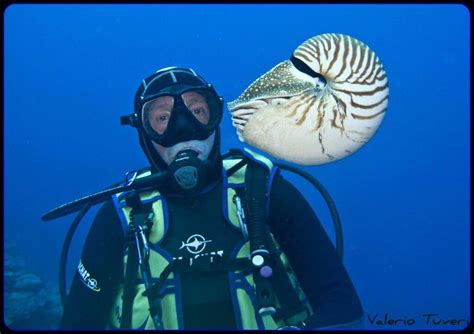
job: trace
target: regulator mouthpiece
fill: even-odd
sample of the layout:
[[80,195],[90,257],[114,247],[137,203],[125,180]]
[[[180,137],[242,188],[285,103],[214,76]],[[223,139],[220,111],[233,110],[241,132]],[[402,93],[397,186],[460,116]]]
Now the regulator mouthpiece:
[[185,150],[178,153],[174,161],[170,165],[170,170],[174,183],[181,189],[185,191],[191,191],[197,188],[201,181],[204,164],[198,157],[198,153],[192,150]]

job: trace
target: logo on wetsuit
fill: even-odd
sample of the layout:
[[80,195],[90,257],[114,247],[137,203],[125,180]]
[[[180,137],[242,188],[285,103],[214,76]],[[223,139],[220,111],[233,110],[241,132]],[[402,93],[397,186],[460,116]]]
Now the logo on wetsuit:
[[98,285],[98,283],[96,279],[92,278],[89,272],[87,271],[82,263],[81,259],[78,266],[78,272],[82,282],[90,289],[98,293],[101,289]]
[[192,254],[198,254],[202,252],[205,248],[207,243],[213,241],[211,240],[206,240],[202,235],[198,234],[194,234],[187,239],[186,244],[183,240],[181,247],[178,249],[184,249],[182,248],[186,247],[187,251],[191,253]]
[[[193,260],[204,257],[209,257],[210,261],[213,262],[215,256],[223,257],[224,252],[223,250],[207,252],[206,253],[202,253],[206,247],[206,244],[212,242],[212,240],[208,240],[200,234],[194,234],[187,238],[186,242],[182,241],[181,247],[178,249],[180,250],[185,248],[190,254],[193,254],[189,258],[189,265],[193,265]],[[180,256],[177,258],[172,258],[175,259],[182,260],[184,256]]]

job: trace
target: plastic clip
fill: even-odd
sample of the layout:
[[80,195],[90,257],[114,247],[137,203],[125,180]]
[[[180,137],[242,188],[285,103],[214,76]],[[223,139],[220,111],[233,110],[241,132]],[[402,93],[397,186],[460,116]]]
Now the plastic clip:
[[[139,225],[135,226],[136,230],[135,232],[137,236],[136,240],[137,242],[137,246],[139,259],[139,263],[142,264],[146,262],[148,260],[150,252],[147,240],[144,231],[143,227]],[[142,248],[144,253],[141,252]]]
[[125,186],[129,186],[132,185],[136,178],[137,178],[138,172],[137,170],[133,171],[128,171],[125,176]]
[[236,206],[236,211],[240,227],[242,232],[245,239],[246,240],[248,240],[248,230],[246,224],[246,220],[244,210],[242,206],[241,200],[236,194],[233,198],[233,200]]

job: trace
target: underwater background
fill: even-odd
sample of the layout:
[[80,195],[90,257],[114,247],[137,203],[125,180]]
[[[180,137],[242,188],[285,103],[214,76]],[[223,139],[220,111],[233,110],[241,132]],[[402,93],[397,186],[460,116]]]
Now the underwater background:
[[[141,80],[162,67],[175,66],[191,67],[212,83],[227,102],[233,100],[256,78],[290,56],[294,49],[308,38],[325,33],[344,33],[359,39],[374,50],[387,72],[390,90],[388,111],[377,133],[362,149],[347,158],[321,166],[303,167],[325,186],[337,205],[344,232],[344,262],[362,301],[366,314],[365,329],[462,329],[470,320],[470,103],[470,17],[468,9],[461,5],[182,5],[10,5],[4,12],[4,279],[3,312],[5,325],[14,328],[55,328],[61,311],[57,286],[60,254],[64,239],[74,214],[45,223],[39,217],[54,207],[103,189],[123,179],[126,171],[145,167],[147,163],[133,128],[120,125],[119,116],[132,113],[134,94]],[[305,180],[285,172],[312,204],[332,240],[336,237],[330,214],[321,196]],[[78,263],[82,246],[95,213],[97,205],[78,228],[70,250],[67,271],[68,287]],[[226,108],[222,125],[222,151],[241,146]]]

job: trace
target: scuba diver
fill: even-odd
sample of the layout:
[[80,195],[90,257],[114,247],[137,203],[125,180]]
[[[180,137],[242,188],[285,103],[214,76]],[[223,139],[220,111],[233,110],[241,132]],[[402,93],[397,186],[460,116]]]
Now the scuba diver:
[[112,194],[98,212],[88,234],[65,304],[60,329],[315,329],[359,324],[364,314],[361,303],[343,263],[313,210],[300,192],[280,175],[280,169],[267,158],[248,149],[233,152],[226,156],[220,153],[221,122],[224,102],[212,86],[190,68],[169,67],[160,70],[143,80],[135,94],[134,113],[122,117],[122,123],[136,128],[141,146],[151,166],[131,173],[130,182],[165,172],[167,177],[155,185]]

